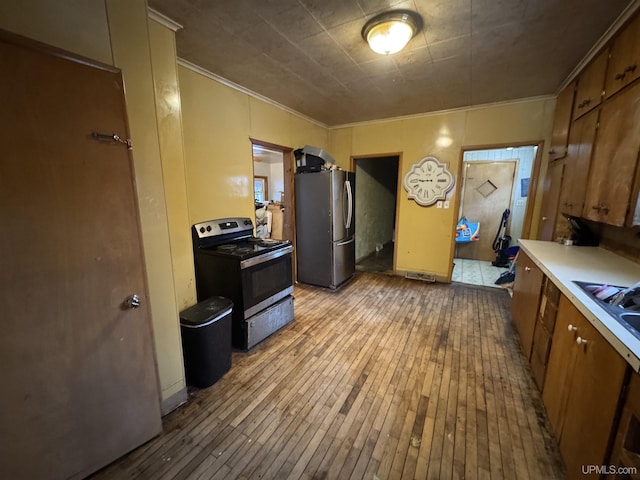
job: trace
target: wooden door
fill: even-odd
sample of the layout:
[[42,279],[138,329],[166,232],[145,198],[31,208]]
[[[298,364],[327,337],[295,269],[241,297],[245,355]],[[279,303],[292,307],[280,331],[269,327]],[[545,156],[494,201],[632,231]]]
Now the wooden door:
[[[558,207],[565,164],[564,160],[559,160],[549,164],[543,187],[543,196],[541,210],[540,225],[538,235],[538,240],[552,240],[556,238],[557,234],[562,232],[556,232],[556,224],[558,220]],[[568,225],[565,220],[564,227],[568,236]]]
[[503,211],[512,205],[513,182],[516,166],[515,159],[495,162],[465,162],[464,169],[464,181],[462,205],[461,212],[472,222],[480,221],[480,240],[471,242],[457,244],[457,256],[461,258],[490,261],[495,260],[496,256],[492,246],[497,231],[500,224]]
[[534,332],[542,290],[542,285],[544,276],[542,272],[528,256],[521,250],[518,254],[516,265],[516,274],[513,291],[513,298],[511,310],[512,314],[512,318],[517,329],[526,359],[530,358]]
[[623,382],[627,366],[626,362],[608,342],[572,304],[573,310],[572,316],[576,322],[576,334],[584,343],[574,343],[573,347],[576,351],[576,362],[569,382],[570,386],[562,430],[559,441],[560,451],[565,463],[569,479],[585,478],[582,472],[582,465],[601,465],[605,463],[605,457],[622,389]]
[[[94,130],[128,138],[121,73],[70,60],[69,56],[37,47],[7,35],[0,38],[0,90],[3,99],[0,117],[0,211],[2,228],[0,238],[0,274],[1,308],[0,363],[3,373],[0,401],[0,429],[3,439],[0,451],[0,468],[3,478],[56,479],[81,479],[161,432],[159,392],[150,327],[147,293],[131,158],[126,145],[116,142],[100,142],[91,137]],[[141,307],[128,310],[122,302],[131,294],[140,295]]]

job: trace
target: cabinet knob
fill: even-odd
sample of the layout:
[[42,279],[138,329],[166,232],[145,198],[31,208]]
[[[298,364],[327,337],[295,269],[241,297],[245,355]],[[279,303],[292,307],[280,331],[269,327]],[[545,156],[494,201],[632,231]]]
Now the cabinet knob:
[[544,216],[542,217],[542,221],[544,221],[548,220],[548,217]]
[[635,64],[627,66],[624,72],[625,73],[632,73],[636,70],[637,66],[638,65]]
[[531,268],[526,266],[525,267],[525,271],[529,272],[530,270],[531,272]]
[[568,325],[568,330],[569,332],[576,331],[577,331],[577,327],[576,327],[571,324]]
[[624,78],[625,74],[626,73],[619,73],[615,75],[614,79],[617,80],[622,80]]
[[578,345],[582,345],[587,343],[587,340],[580,337],[578,337],[576,338],[576,342]]

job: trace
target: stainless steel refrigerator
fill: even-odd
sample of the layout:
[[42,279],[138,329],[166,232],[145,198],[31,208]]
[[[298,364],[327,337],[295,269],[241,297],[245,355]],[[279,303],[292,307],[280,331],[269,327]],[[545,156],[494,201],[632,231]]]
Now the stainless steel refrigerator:
[[297,261],[297,278],[299,282],[335,289],[351,277],[355,271],[355,173],[339,170],[326,170],[318,172],[296,173],[295,178],[296,255]]

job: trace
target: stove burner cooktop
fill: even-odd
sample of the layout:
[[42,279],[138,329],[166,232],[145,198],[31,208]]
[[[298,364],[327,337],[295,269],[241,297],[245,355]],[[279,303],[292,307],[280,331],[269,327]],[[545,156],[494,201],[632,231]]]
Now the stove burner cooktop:
[[290,242],[271,239],[265,239],[253,237],[250,237],[245,239],[239,240],[232,243],[227,243],[208,248],[205,250],[213,251],[219,254],[242,258],[248,258],[283,248],[290,244]]

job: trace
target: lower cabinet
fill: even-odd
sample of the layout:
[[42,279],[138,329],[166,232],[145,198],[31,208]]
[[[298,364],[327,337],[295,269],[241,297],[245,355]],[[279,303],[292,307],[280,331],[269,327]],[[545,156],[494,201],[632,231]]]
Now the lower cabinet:
[[602,466],[605,461],[627,368],[626,362],[565,296],[561,294],[559,302],[543,391],[543,399],[551,426],[557,438],[561,454],[566,466],[568,478],[585,478],[585,470],[589,465]]
[[558,304],[560,296],[560,290],[546,275],[543,280],[542,294],[536,323],[534,333],[532,350],[530,360],[530,364],[534,379],[540,391],[543,390],[547,367],[549,357],[552,343],[552,338],[555,326]]
[[526,359],[530,358],[534,332],[540,300],[544,274],[524,252],[520,250],[517,257],[516,264],[516,273],[513,290],[513,296],[511,308],[512,318],[518,332]]
[[[640,478],[640,374],[634,373],[630,379],[620,419],[610,460],[608,464],[614,466],[616,470],[615,472],[609,472],[608,479],[623,479]],[[619,474],[616,472],[624,472],[624,474]]]

